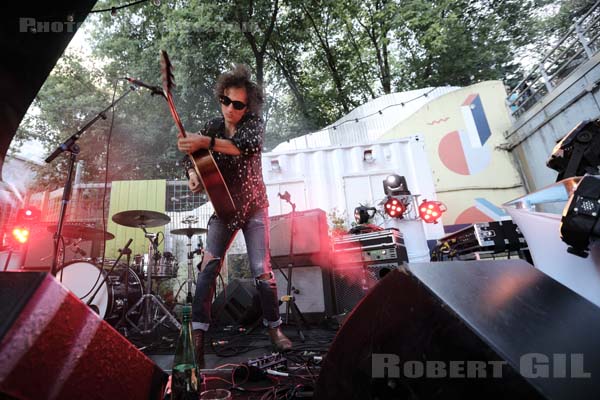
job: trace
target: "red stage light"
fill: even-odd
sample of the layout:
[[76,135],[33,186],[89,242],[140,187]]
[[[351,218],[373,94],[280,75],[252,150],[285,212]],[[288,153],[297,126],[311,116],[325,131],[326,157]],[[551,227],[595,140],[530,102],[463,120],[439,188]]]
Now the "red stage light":
[[401,201],[396,198],[390,197],[384,205],[384,209],[387,215],[394,218],[401,218],[406,210],[406,205]]
[[28,241],[29,237],[29,229],[22,227],[15,227],[12,231],[12,235],[15,240],[20,244],[24,244]]
[[419,216],[427,223],[437,223],[442,216],[443,212],[447,211],[447,207],[441,202],[437,201],[430,201],[424,200],[422,204],[419,207]]

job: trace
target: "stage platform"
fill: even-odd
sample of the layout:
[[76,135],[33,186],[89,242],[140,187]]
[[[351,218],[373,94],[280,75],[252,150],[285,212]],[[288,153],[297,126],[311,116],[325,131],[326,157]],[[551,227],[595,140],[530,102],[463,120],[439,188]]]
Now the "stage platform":
[[[281,355],[288,365],[280,371],[288,376],[272,375],[248,378],[243,364],[264,357],[277,355],[272,348],[265,328],[261,326],[254,329],[237,326],[212,326],[205,338],[205,367],[202,371],[205,378],[206,389],[228,389],[234,399],[267,398],[277,398],[294,393],[296,397],[311,398],[320,370],[320,364],[337,332],[336,326],[323,323],[318,326],[312,326],[302,331],[305,339],[303,343],[295,326],[291,325],[284,325],[283,330],[293,343],[293,349]],[[164,371],[170,375],[175,350],[175,346],[179,332],[165,327],[161,327],[151,334],[143,336],[129,334],[128,339],[157,364]]]

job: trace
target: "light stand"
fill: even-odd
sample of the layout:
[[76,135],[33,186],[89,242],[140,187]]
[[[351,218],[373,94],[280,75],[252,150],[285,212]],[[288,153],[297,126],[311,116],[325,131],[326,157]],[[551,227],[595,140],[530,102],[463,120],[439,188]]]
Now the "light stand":
[[58,264],[58,252],[67,206],[71,199],[72,189],[73,171],[80,149],[76,142],[86,130],[94,124],[99,118],[106,119],[106,112],[115,105],[135,88],[131,86],[129,91],[126,92],[114,101],[83,127],[54,150],[52,154],[45,159],[45,163],[50,163],[60,154],[67,150],[70,154],[68,172],[63,192],[56,233],[54,235],[53,257],[51,269],[51,275],[56,276]]

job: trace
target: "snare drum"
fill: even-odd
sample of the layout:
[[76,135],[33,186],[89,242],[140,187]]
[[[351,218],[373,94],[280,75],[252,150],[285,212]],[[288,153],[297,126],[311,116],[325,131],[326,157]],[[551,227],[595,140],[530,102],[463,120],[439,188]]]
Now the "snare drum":
[[[124,265],[119,265],[108,275],[109,267],[105,264],[104,271],[92,263],[81,261],[74,261],[67,264],[57,273],[56,277],[60,282],[62,274],[62,284],[81,300],[85,303],[91,298],[100,284],[102,284],[90,305],[97,310],[99,315],[113,326],[121,318],[126,299],[129,307],[134,306],[142,296],[143,292],[141,281],[136,272]],[[129,276],[128,294],[126,298],[125,293],[126,288],[125,281],[125,273],[127,267]],[[108,273],[106,281],[102,282]]]

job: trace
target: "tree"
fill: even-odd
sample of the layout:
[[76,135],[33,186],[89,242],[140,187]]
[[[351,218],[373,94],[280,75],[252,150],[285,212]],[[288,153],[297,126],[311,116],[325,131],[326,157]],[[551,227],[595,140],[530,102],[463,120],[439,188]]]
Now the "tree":
[[528,43],[533,33],[529,21],[532,9],[534,5],[532,1],[521,1],[509,0],[501,2],[490,0],[445,0],[433,2],[421,0],[408,0],[403,3],[394,25],[404,27],[396,32],[400,65],[395,83],[399,90],[413,89],[431,86],[458,85],[463,86],[490,79],[503,79],[506,75],[515,71],[517,67],[514,57],[516,50],[521,46]]
[[[585,12],[589,1],[561,1],[556,17],[548,13],[549,1],[518,0],[351,0],[343,2],[332,0],[230,0],[218,3],[205,1],[171,0],[158,6],[146,1],[120,10],[114,15],[107,13],[89,15],[92,28],[93,66],[71,53],[62,59],[34,103],[40,114],[29,114],[19,131],[20,137],[41,137],[48,151],[109,104],[113,93],[121,93],[128,87],[119,77],[129,76],[154,84],[160,84],[159,49],[167,50],[175,67],[175,102],[187,131],[198,131],[208,119],[218,115],[218,104],[213,92],[217,76],[237,63],[250,64],[258,81],[263,83],[268,94],[264,114],[267,124],[265,146],[270,149],[282,141],[322,128],[365,102],[387,93],[431,86],[466,85],[489,79],[515,79],[521,72],[517,52],[531,42],[536,32],[550,32],[550,26],[560,26]],[[119,103],[112,128],[111,162],[108,170],[112,178],[182,177],[177,163],[183,157],[176,147],[176,129],[164,100],[140,90]],[[110,119],[96,123],[82,140],[90,141],[95,155],[82,154],[90,179],[99,180],[102,173],[106,139],[110,131]],[[56,185],[65,172],[63,163],[59,170],[50,168],[43,175],[44,185]],[[100,0],[95,8],[107,8],[123,4],[117,0]]]

